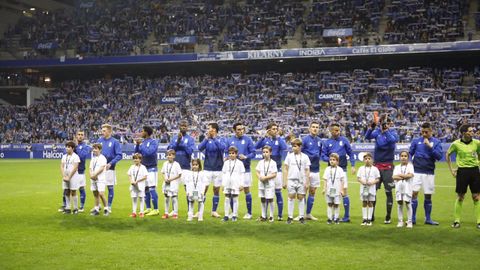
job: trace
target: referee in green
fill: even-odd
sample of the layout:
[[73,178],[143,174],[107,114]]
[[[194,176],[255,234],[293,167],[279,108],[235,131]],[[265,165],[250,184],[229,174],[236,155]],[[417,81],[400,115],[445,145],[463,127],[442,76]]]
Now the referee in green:
[[[446,160],[450,171],[455,178],[456,176],[456,187],[457,199],[455,203],[455,208],[454,215],[455,219],[452,225],[452,228],[460,228],[460,221],[464,198],[468,187],[470,187],[474,204],[474,210],[476,215],[477,229],[480,229],[480,207],[479,203],[480,195],[480,173],[479,169],[480,149],[480,140],[473,139],[474,129],[471,125],[465,124],[459,128],[462,137],[451,144],[446,154]],[[450,156],[454,153],[456,153],[456,162],[458,169],[454,169],[452,168]]]

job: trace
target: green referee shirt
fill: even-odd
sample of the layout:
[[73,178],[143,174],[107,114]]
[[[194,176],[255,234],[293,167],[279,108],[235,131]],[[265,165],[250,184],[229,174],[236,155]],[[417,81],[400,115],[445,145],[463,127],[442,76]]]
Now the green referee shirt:
[[459,168],[468,168],[475,167],[479,166],[479,162],[478,157],[480,154],[480,140],[472,139],[468,144],[463,141],[459,139],[453,142],[448,149],[447,153],[449,156],[452,152],[456,152],[456,163]]

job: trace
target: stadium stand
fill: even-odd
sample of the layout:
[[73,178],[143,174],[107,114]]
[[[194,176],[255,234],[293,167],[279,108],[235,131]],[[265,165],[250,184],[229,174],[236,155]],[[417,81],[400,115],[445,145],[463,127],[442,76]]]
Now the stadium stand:
[[[18,22],[7,27],[1,42],[2,49],[20,52],[22,58],[50,58],[65,55],[69,57],[134,55],[243,50],[270,49],[295,47],[332,46],[452,41],[476,38],[475,28],[479,25],[479,13],[471,10],[469,0],[405,0],[387,1],[383,0],[291,1],[250,0],[242,1],[211,0],[207,1],[192,0],[176,1],[148,0],[115,1],[77,1],[75,7],[47,11],[39,9],[21,17]],[[346,30],[338,43],[335,35],[324,34],[325,30]],[[469,12],[476,18],[467,30],[467,20]]]
[[208,122],[217,121],[224,135],[236,120],[247,124],[249,134],[256,138],[269,121],[277,121],[285,133],[303,134],[311,120],[320,119],[322,132],[321,137],[326,137],[328,124],[335,121],[345,126],[346,135],[354,142],[362,142],[362,134],[370,121],[373,112],[388,113],[395,121],[402,142],[408,141],[419,132],[419,126],[425,121],[433,122],[437,136],[445,143],[453,139],[453,130],[462,122],[469,122],[477,126],[480,122],[480,71],[411,67],[403,70],[376,69],[339,72],[321,71],[314,73],[289,73],[283,74],[272,72],[245,75],[235,74],[223,77],[205,76],[188,77],[178,76],[168,76],[153,78],[124,76],[120,78],[83,81],[65,81],[28,108],[24,106],[0,106],[0,143],[61,142],[70,137],[80,128],[86,131],[89,138],[94,140],[102,123],[107,122],[115,123],[117,135],[124,142],[131,142],[134,135],[145,124],[151,125],[159,132],[156,136],[167,142],[172,132],[177,132],[180,119],[189,119],[194,137],[200,137]]

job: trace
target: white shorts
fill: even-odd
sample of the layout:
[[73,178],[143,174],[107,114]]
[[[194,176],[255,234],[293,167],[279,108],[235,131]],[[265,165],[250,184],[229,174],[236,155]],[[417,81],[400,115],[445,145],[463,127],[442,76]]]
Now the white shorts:
[[297,180],[288,180],[287,185],[288,194],[296,194],[305,195],[306,193],[306,191],[304,183]]
[[130,194],[132,198],[140,197],[141,198],[145,197],[145,189],[144,185],[130,185]]
[[412,194],[404,194],[406,193],[402,194],[401,192],[396,192],[396,201],[401,201],[410,202],[412,198]]
[[86,185],[86,179],[85,174],[78,174],[78,182],[79,187],[85,187]]
[[91,184],[90,187],[91,191],[105,192],[106,187],[106,183],[103,181],[99,181],[91,180]]
[[105,173],[105,181],[107,186],[117,185],[116,184],[116,175],[115,170],[107,170]]
[[240,191],[239,193],[239,189],[223,188],[223,193],[226,195],[230,195],[228,194],[235,195],[239,195]]
[[259,180],[258,189],[258,193],[260,198],[273,199],[275,194],[275,180],[272,179],[267,182],[260,182]]
[[283,176],[282,172],[277,172],[277,175],[275,179],[275,189],[282,189],[283,185],[283,180],[282,176]]
[[346,171],[344,175],[345,176],[344,181],[344,189],[347,189],[348,187],[348,177]]
[[427,174],[415,173],[413,178],[413,182],[412,187],[413,191],[416,192],[420,191],[421,187],[423,190],[424,194],[434,194],[435,190],[435,185],[434,180],[435,176],[431,174]]
[[214,187],[220,187],[222,184],[222,172],[220,171],[204,171],[205,175],[206,183],[208,185],[212,183]]
[[251,172],[246,172],[242,175],[244,175],[243,186],[244,187],[251,187],[252,183],[252,181]]
[[188,201],[192,202],[196,201],[201,202],[203,202],[204,198],[204,196],[203,191],[196,191],[197,194],[195,194],[197,196],[194,196],[194,195],[195,191],[187,193],[187,197]]
[[76,173],[70,180],[71,181],[63,181],[62,179],[62,185],[63,189],[76,190],[80,189],[79,188],[79,178]]
[[361,194],[360,197],[360,199],[362,202],[365,201],[373,202],[376,201],[376,195],[370,194],[366,196],[365,196]]
[[175,180],[176,183],[171,183],[168,185],[165,184],[165,182],[163,183],[162,190],[165,195],[165,196],[170,197],[177,196],[178,194],[178,180]]
[[340,197],[342,196],[331,196],[325,195],[326,203],[329,204],[327,203],[332,203],[336,205],[339,205],[340,203]]
[[320,173],[318,172],[314,172],[316,173],[310,173],[310,186],[313,187],[317,188],[320,187]]
[[258,191],[260,199],[261,198],[269,199],[273,199],[275,194],[275,189],[273,188],[269,188],[265,189],[259,189]]
[[148,172],[147,178],[146,181],[146,186],[149,187],[156,187],[158,184],[158,172],[154,171],[150,171],[152,172]]

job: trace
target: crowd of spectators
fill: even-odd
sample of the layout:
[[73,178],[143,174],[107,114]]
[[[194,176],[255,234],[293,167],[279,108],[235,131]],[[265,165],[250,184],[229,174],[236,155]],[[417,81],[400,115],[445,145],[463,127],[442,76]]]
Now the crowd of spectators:
[[414,0],[398,0],[393,2],[386,8],[388,9],[386,15],[388,19],[384,37],[384,41],[392,44],[403,43],[438,42],[453,41],[465,37],[465,33],[464,29],[465,25],[464,16],[468,14],[469,4],[469,0],[426,0],[422,1]]
[[305,21],[304,28],[306,36],[322,36],[323,30],[333,28],[353,28],[353,36],[358,37],[367,35],[370,32],[378,32],[380,20],[382,16],[382,11],[385,5],[385,0],[341,0],[337,1],[313,1],[310,12],[308,14]]
[[[381,18],[387,18],[387,25],[383,41],[389,43],[433,42],[457,40],[464,37],[464,16],[468,15],[469,0],[403,0],[393,1],[386,6],[386,0],[316,0],[312,1],[262,0],[229,1],[219,0],[188,0],[178,1],[156,0],[86,0],[77,2],[75,8],[66,10],[46,11],[33,11],[31,17],[23,16],[17,24],[10,26],[4,34],[5,40],[20,36],[20,46],[26,48],[34,48],[26,52],[25,58],[50,57],[72,50],[79,56],[137,55],[141,54],[160,53],[158,45],[163,43],[163,53],[176,52],[175,47],[193,50],[196,44],[208,45],[210,51],[216,50],[225,51],[231,50],[272,49],[280,48],[286,44],[288,40],[295,37],[305,47],[307,39],[317,40],[318,45],[326,45],[322,37],[323,29],[351,28],[353,32],[350,42],[341,45],[365,45],[372,41],[376,44],[380,44],[379,27]],[[193,37],[186,42],[171,42],[172,37]],[[302,29],[300,35],[294,36],[298,29]]]
[[280,49],[282,45],[287,43],[287,39],[293,37],[297,28],[303,21],[303,16],[306,8],[302,1],[288,1],[284,0],[278,1],[260,1],[250,0],[244,5],[232,4],[230,7],[230,15],[227,21],[224,37],[219,43],[219,50],[269,49]]
[[84,81],[64,81],[30,107],[14,106],[0,106],[0,143],[63,142],[72,137],[76,130],[82,129],[92,141],[99,136],[99,129],[102,123],[111,123],[122,142],[131,142],[144,125],[151,125],[157,130],[156,137],[165,143],[178,129],[179,122],[186,118],[191,124],[191,134],[198,139],[202,136],[208,122],[219,122],[222,135],[229,134],[233,123],[239,121],[245,123],[248,129],[247,133],[257,139],[270,121],[277,122],[285,134],[300,136],[307,133],[308,124],[313,120],[321,121],[321,137],[328,137],[328,124],[338,121],[344,128],[345,135],[353,142],[362,142],[365,129],[369,126],[374,111],[389,115],[395,122],[401,141],[406,142],[418,134],[421,123],[429,120],[435,128],[435,135],[446,143],[455,138],[455,130],[460,123],[469,122],[476,126],[480,125],[480,71],[448,70],[435,70],[424,68],[412,67],[400,70],[377,69],[342,72],[293,73],[235,74],[223,77],[204,76],[192,77],[168,76],[155,78],[129,77]]

